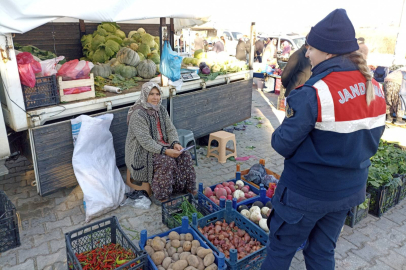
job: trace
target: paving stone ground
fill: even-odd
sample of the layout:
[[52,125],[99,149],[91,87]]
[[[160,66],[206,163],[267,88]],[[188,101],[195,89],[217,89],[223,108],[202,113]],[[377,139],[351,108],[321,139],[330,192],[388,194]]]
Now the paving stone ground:
[[[43,198],[37,195],[36,187],[30,186],[35,177],[32,166],[23,156],[17,159],[7,161],[6,165],[10,171],[8,175],[0,177],[0,190],[4,190],[15,205],[20,214],[22,224],[21,239],[21,246],[0,254],[0,270],[17,270],[67,269],[64,234],[85,225],[85,217],[83,205],[83,193],[79,186],[64,189]],[[358,270],[375,269],[383,270],[387,269],[406,270],[406,199],[380,218],[370,215],[353,228],[345,226],[337,244],[336,253],[336,269]],[[272,108],[271,104],[276,104],[276,96],[272,94],[264,94],[253,89],[252,116],[249,120],[253,124],[247,126],[246,131],[233,131],[236,135],[238,156],[240,157],[252,155],[256,157],[244,162],[240,162],[242,169],[248,169],[261,158],[265,159],[267,168],[279,174],[282,172],[284,159],[271,148],[271,134],[280,124],[285,114]],[[129,206],[121,207],[93,221],[116,215],[129,236],[134,234],[127,229],[140,231],[147,228],[149,234],[156,234],[169,229],[161,223],[161,208],[153,204],[149,210],[143,210],[135,209]],[[228,161],[224,164],[219,164],[215,158],[205,158],[206,149],[202,147],[198,150],[199,165],[196,169],[198,182],[210,185],[230,179],[234,177],[236,162]],[[292,262],[291,269],[295,270],[306,269],[302,252],[298,252]],[[256,127],[259,121],[256,117],[261,117],[263,122],[260,128]],[[124,175],[127,168],[119,168]]]

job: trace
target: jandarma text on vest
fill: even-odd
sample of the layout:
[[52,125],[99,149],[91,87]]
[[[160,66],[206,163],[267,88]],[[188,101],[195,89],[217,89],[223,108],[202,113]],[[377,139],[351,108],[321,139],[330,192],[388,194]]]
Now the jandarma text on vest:
[[[365,90],[366,88],[364,83],[359,83],[357,84],[352,85],[354,86],[349,86],[350,91],[351,89],[351,93],[346,89],[341,90],[343,91],[338,91],[338,93],[341,99],[338,101],[342,104],[349,101],[351,99],[353,99],[362,95],[365,95]],[[377,96],[383,98],[383,94],[379,87],[375,85],[373,85],[375,93]]]

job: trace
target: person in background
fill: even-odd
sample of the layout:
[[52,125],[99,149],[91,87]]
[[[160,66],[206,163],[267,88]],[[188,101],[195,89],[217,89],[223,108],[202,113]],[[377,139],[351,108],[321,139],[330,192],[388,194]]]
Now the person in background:
[[264,44],[263,40],[259,39],[255,42],[255,56],[259,63],[262,63],[262,57],[264,50]]
[[310,60],[306,56],[307,49],[309,48],[306,40],[305,44],[298,50],[293,53],[290,57],[283,71],[281,78],[282,84],[286,88],[285,97],[287,97],[292,90],[299,86],[304,84],[311,76],[311,67]]
[[405,114],[406,102],[406,67],[403,67],[394,71],[384,78],[384,90],[386,98],[387,109],[386,114],[386,122],[391,123],[393,122],[393,115],[396,114],[396,120],[394,124],[402,126],[406,125],[406,122],[402,119]]
[[334,252],[338,238],[349,210],[365,201],[368,169],[371,164],[370,159],[377,151],[380,139],[385,129],[385,115],[386,107],[384,95],[379,83],[374,80],[361,53],[357,52],[359,47],[355,35],[355,30],[344,9],[336,9],[311,28],[307,41],[309,45],[306,55],[310,60],[312,67],[312,77],[302,86],[292,91],[286,99],[286,115],[280,126],[273,132],[271,142],[273,149],[285,158],[283,171],[274,194],[271,200],[273,208],[268,220],[269,236],[267,243],[267,256],[262,265],[262,270],[288,270],[298,248],[307,240],[303,253],[307,270],[336,270]]
[[196,36],[194,40],[194,48],[195,52],[197,50],[203,50],[204,48],[204,44],[203,40],[199,35],[199,33],[196,33]]
[[290,57],[291,49],[291,45],[288,41],[284,41],[283,44],[282,56],[285,58],[289,58]]
[[243,38],[240,38],[237,45],[236,50],[236,57],[237,59],[242,61],[246,61],[247,53],[248,53],[247,50],[246,44],[243,40]]
[[264,51],[263,55],[262,60],[269,65],[277,65],[276,52],[276,45],[277,39],[273,39],[272,42],[270,38],[269,38],[265,48]]
[[132,177],[136,183],[148,182],[151,186],[153,194],[151,199],[155,204],[160,205],[162,201],[169,199],[172,193],[177,193],[186,191],[193,194],[196,194],[196,175],[190,153],[187,151],[182,152],[183,147],[180,144],[178,137],[177,131],[170,118],[165,107],[161,105],[162,101],[162,92],[158,84],[152,82],[148,82],[143,84],[141,91],[140,97],[129,110],[127,118],[128,130],[125,148],[125,161]]
[[224,51],[224,44],[217,36],[214,40],[215,42],[213,47],[213,51],[217,53]]
[[184,49],[184,42],[183,35],[181,35],[179,39],[179,41],[180,51],[182,52],[186,51]]
[[367,45],[365,43],[365,39],[362,37],[361,37],[357,39],[359,45],[359,49],[358,51],[363,54],[365,60],[369,59],[368,58],[369,49]]
[[226,41],[223,35],[222,37],[221,35],[220,39],[223,43],[224,47],[224,51],[226,51]]
[[251,51],[250,40],[247,35],[244,35],[243,37],[245,44],[247,53],[246,60],[247,64],[249,61],[250,53]]

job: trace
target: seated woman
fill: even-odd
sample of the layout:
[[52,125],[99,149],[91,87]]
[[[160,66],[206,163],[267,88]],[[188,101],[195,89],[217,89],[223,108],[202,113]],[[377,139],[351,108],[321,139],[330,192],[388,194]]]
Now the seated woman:
[[161,104],[161,91],[159,85],[155,83],[150,82],[143,84],[140,97],[130,109],[127,117],[128,131],[125,150],[125,161],[133,179],[137,182],[149,182],[153,193],[152,201],[157,204],[165,200],[169,199],[171,194],[186,191],[192,193],[196,193],[196,175],[193,165],[191,156],[188,151],[180,152],[183,148],[178,141],[177,131],[172,123],[166,110]]

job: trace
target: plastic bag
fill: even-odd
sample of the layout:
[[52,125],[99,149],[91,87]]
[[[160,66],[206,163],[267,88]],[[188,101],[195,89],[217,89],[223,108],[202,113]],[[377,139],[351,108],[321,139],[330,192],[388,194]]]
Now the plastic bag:
[[35,61],[31,53],[27,52],[22,52],[24,53],[20,53],[16,56],[20,78],[21,83],[26,86],[31,87],[35,87],[36,81],[36,79],[35,74],[41,72],[41,66],[39,62]]
[[128,193],[124,194],[128,196],[128,197],[120,206],[130,205],[131,206],[135,208],[142,209],[149,209],[151,204],[151,200],[149,198],[148,194],[143,190],[135,190],[130,193]]
[[61,61],[66,57],[62,56],[59,56],[59,57],[42,61],[40,63],[42,70],[39,74],[39,76],[43,77],[44,76],[51,76],[57,73],[56,65],[57,65],[59,61]]
[[257,185],[259,185],[263,180],[266,175],[266,171],[264,165],[257,163],[259,164],[254,164],[250,169],[248,173],[245,177],[245,179],[252,182]]
[[64,81],[74,80],[81,79],[85,79],[89,78],[90,71],[94,66],[94,64],[90,62],[83,60],[80,61],[77,59],[64,63],[57,72],[57,76],[61,76]]
[[165,42],[162,51],[162,53],[160,65],[160,73],[167,77],[172,81],[176,81],[180,79],[180,73],[182,61],[183,58],[171,49],[171,47],[167,40]]
[[85,86],[83,87],[79,87],[63,89],[64,95],[77,94],[85,92],[91,91],[91,87],[89,86]]
[[74,148],[72,160],[73,169],[77,180],[84,194],[84,202],[86,206],[86,223],[92,219],[117,208],[124,199],[125,185],[122,177],[116,165],[116,159],[113,142],[113,137],[109,129],[114,116],[111,114],[105,114],[97,117],[91,117],[83,115],[71,120],[72,128],[72,134],[74,141]]

